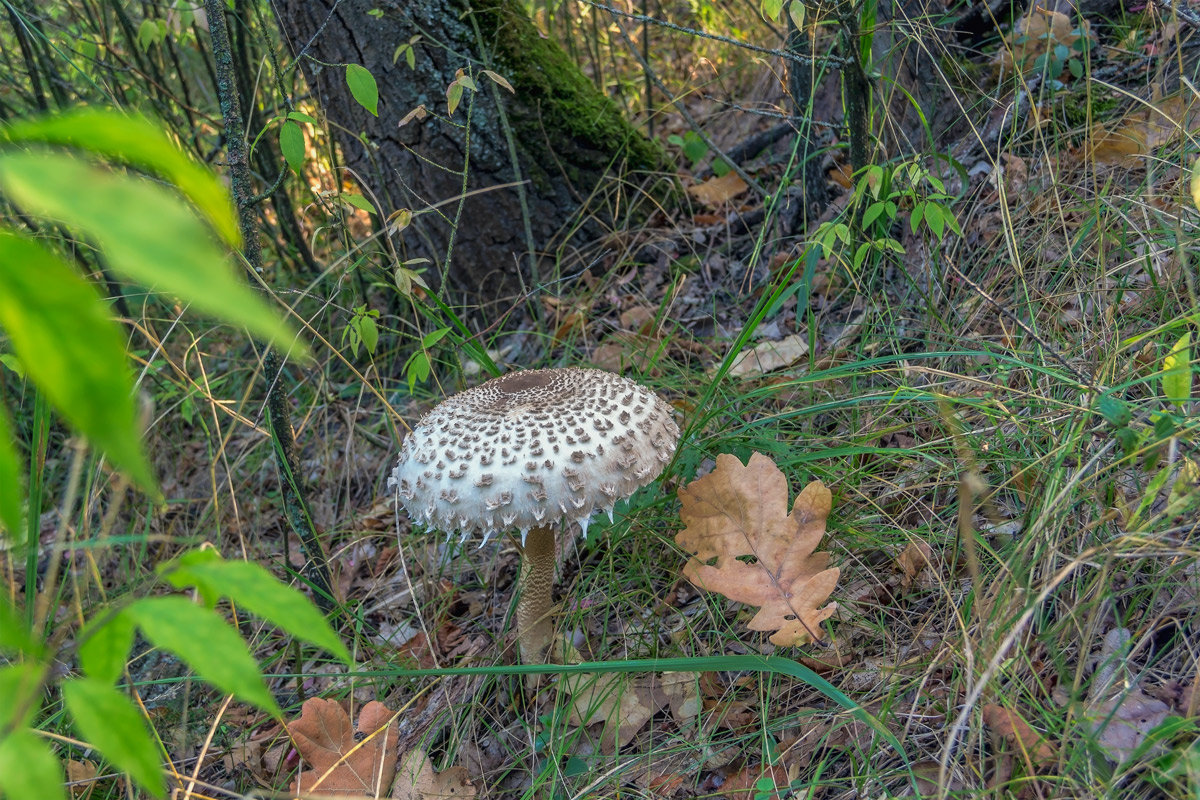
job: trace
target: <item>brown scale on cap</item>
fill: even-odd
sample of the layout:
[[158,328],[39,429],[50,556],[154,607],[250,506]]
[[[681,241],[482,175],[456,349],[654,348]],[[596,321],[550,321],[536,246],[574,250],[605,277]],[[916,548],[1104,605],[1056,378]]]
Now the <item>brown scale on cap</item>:
[[584,527],[598,510],[611,514],[614,503],[657,477],[674,452],[679,433],[670,407],[652,391],[618,375],[595,369],[564,368],[513,372],[451,397],[424,416],[404,441],[398,463],[389,480],[409,514],[446,533],[482,534],[484,539],[512,527],[523,532],[564,517]]

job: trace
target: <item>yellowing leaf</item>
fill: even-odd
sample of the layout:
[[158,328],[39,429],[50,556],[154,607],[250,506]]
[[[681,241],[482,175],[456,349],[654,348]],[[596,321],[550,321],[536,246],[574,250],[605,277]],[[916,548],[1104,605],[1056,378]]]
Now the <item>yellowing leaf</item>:
[[1169,354],[1164,358],[1162,383],[1165,395],[1169,401],[1177,405],[1182,405],[1191,399],[1192,389],[1191,357],[1190,352],[1191,336],[1190,331],[1182,336],[1176,343]]
[[813,553],[825,533],[825,524],[832,505],[831,493],[820,481],[808,484],[796,499],[791,512],[787,514],[788,480],[768,457],[755,452],[746,467],[733,455],[719,454],[713,472],[680,489],[681,517],[686,526],[676,537],[677,544],[694,555],[684,568],[684,575],[697,586],[761,608],[748,625],[753,630],[774,632],[769,641],[781,646],[796,645],[821,638],[820,623],[833,614],[837,607],[833,602],[820,609],[835,587],[840,570],[828,567],[829,553]]
[[1190,193],[1194,204],[1200,211],[1200,157],[1193,164],[1190,182]]

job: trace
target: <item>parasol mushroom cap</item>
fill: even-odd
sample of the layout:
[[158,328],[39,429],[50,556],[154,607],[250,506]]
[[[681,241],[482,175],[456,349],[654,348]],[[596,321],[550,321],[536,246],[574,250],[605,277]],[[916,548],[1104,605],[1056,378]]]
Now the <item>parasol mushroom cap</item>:
[[563,519],[579,523],[585,532],[590,518],[599,510],[611,515],[615,503],[656,478],[674,453],[680,432],[669,405],[654,392],[619,375],[596,369],[557,368],[512,372],[450,397],[422,417],[403,442],[398,463],[388,481],[389,489],[395,490],[410,516],[447,533],[482,534],[485,542],[493,535],[512,528],[522,532]]

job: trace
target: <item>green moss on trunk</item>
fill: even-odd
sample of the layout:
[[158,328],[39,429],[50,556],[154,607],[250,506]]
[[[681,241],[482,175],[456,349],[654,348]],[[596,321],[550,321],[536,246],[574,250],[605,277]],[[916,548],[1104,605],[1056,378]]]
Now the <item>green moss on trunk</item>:
[[545,174],[529,176],[535,180],[552,180],[558,175],[557,164],[572,183],[588,184],[584,172],[601,172],[609,166],[615,152],[622,155],[631,170],[657,170],[663,168],[664,156],[661,148],[627,121],[614,101],[596,88],[555,42],[542,36],[517,0],[474,0],[471,5],[485,44],[492,52],[497,67],[511,82],[522,98],[510,108],[510,122],[519,145],[531,156],[525,163],[538,166]]

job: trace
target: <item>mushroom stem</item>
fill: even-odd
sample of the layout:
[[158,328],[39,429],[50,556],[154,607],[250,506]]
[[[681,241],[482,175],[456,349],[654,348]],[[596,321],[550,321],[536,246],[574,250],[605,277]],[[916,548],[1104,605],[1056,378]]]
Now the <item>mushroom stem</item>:
[[518,583],[519,595],[516,610],[518,639],[521,662],[527,664],[545,664],[547,649],[551,642],[553,630],[553,621],[550,614],[556,562],[555,543],[555,534],[552,526],[540,526],[529,531],[522,548],[522,560]]

